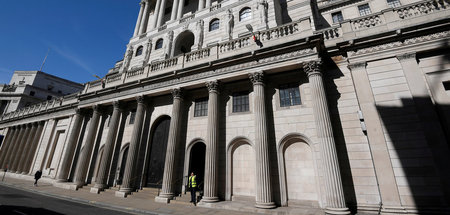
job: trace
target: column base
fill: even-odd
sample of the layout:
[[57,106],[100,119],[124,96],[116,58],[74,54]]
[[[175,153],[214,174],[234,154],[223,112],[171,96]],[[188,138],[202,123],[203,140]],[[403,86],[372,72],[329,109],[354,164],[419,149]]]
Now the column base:
[[115,196],[118,197],[126,198],[128,195],[132,193],[133,189],[131,188],[120,188],[120,190],[115,192]]
[[170,203],[170,201],[171,199],[166,197],[156,196],[155,198],[155,202],[162,203],[166,203],[166,204]]
[[262,203],[264,202],[256,202],[255,206],[256,208],[267,209],[271,209],[276,208],[276,206],[274,202]]
[[219,200],[219,198],[217,197],[203,197],[201,201],[201,202],[210,203],[218,202]]
[[325,210],[325,214],[329,214],[344,215],[350,214],[350,212],[348,208],[326,208]]
[[77,191],[77,190],[83,186],[84,185],[72,184],[68,186],[68,189]]
[[[23,171],[21,174],[24,175],[28,175],[28,172]],[[66,181],[67,181],[67,180],[66,179]]]
[[[67,179],[58,179],[54,182],[59,183],[64,183],[68,181]],[[23,173],[22,172],[22,174],[23,174]]]
[[93,187],[90,189],[90,193],[93,193],[100,194],[101,191],[104,191],[104,188],[98,187]]
[[21,171],[17,171],[14,173],[18,174],[22,174],[22,172]]

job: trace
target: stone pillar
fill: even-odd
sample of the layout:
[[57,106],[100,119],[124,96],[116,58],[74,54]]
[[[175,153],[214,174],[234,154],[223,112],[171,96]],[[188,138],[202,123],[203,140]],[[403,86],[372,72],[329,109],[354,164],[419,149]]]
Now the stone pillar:
[[[159,27],[163,25],[164,23],[163,24],[165,13],[165,9],[167,0],[161,0],[160,6],[157,18],[157,26],[155,27]],[[166,42],[165,40],[164,42]]]
[[68,137],[66,149],[65,149],[60,166],[57,177],[57,182],[66,182],[68,178],[71,165],[71,164],[73,160],[74,153],[79,140],[80,130],[82,125],[83,117],[83,116],[80,109],[76,109],[76,113],[73,120],[73,125],[70,132],[71,132],[69,137]]
[[177,18],[175,19],[181,19],[183,15],[184,6],[185,2],[185,0],[179,0],[178,10],[177,13]]
[[103,152],[102,160],[100,160],[99,168],[96,180],[95,186],[91,189],[91,193],[98,193],[108,187],[107,183],[108,175],[112,158],[112,155],[115,147],[118,127],[119,127],[120,118],[122,110],[120,109],[120,105],[118,101],[113,101],[113,112],[111,117],[110,124],[106,138],[106,140]]
[[31,125],[30,124],[26,124],[25,126],[24,124],[25,129],[24,133],[22,137],[17,143],[15,149],[15,151],[13,151],[12,156],[14,156],[11,160],[11,172],[16,172],[18,169],[18,167],[22,153],[27,141],[30,134],[31,129]]
[[14,126],[9,129],[8,135],[4,143],[3,142],[2,150],[0,156],[0,171],[4,171],[6,167],[6,163],[3,162],[7,161],[5,159],[8,154],[8,150],[10,149],[13,144],[13,142],[17,137],[19,128],[18,130],[18,128]]
[[136,24],[133,36],[134,37],[138,35],[140,29],[142,18],[144,7],[144,1],[141,1],[140,4],[140,10]]
[[350,214],[349,210],[346,206],[343,190],[343,188],[337,154],[329,111],[323,81],[321,69],[321,60],[317,61],[313,61],[309,62],[304,65],[304,70],[307,74],[308,77],[313,100],[313,109],[319,146],[321,154],[322,173],[323,173],[326,200],[325,205],[325,213],[330,214]]
[[23,152],[19,154],[21,155],[18,165],[17,172],[15,173],[22,174],[26,174],[24,170],[25,170],[25,164],[28,152],[30,151],[33,144],[33,142],[32,142],[36,133],[38,127],[38,123],[34,123],[30,126],[32,126],[30,133],[22,148],[23,148]]
[[205,0],[199,0],[198,9],[198,11],[202,11],[200,10],[204,9],[205,5]]
[[133,179],[136,175],[136,165],[138,161],[138,157],[141,138],[144,119],[145,117],[146,104],[143,96],[136,97],[137,100],[137,107],[134,125],[127,157],[126,164],[123,177],[122,184],[119,191],[114,194],[119,197],[125,197],[133,191],[134,189]]
[[155,201],[168,203],[172,199],[174,195],[174,171],[176,168],[175,159],[176,153],[176,149],[179,141],[181,120],[182,102],[183,102],[181,89],[177,88],[172,90],[173,100],[172,116],[170,124],[168,141],[166,153],[164,172],[163,177],[162,192],[155,199]]
[[19,125],[18,127],[17,125],[16,131],[17,135],[12,139],[10,146],[6,154],[5,159],[3,163],[3,166],[7,167],[8,170],[10,170],[12,165],[12,159],[14,156],[14,152],[17,150],[18,144],[24,133],[24,129],[23,125]]
[[173,21],[177,19],[178,14],[179,0],[173,0],[172,10],[171,15],[171,21]]
[[162,0],[157,0],[156,3],[153,16],[151,21],[150,28],[153,29],[157,26],[157,22],[159,17],[159,14],[161,3]]
[[97,136],[97,129],[99,121],[101,115],[100,108],[97,104],[93,109],[93,114],[86,136],[86,138],[84,146],[78,159],[74,178],[74,184],[76,185],[73,189],[77,189],[85,184],[86,176],[91,155],[95,141],[95,137]]
[[149,16],[149,12],[150,6],[148,1],[146,0],[144,2],[145,8],[144,6],[144,11],[141,23],[140,24],[139,35],[145,33],[147,29],[146,29]]
[[265,97],[264,72],[256,72],[248,75],[253,84],[254,100],[255,128],[255,141],[256,163],[256,187],[257,191],[256,196],[256,207],[268,209],[276,207],[272,195],[272,189],[270,169],[270,160],[267,121],[267,116],[265,102]]
[[211,0],[206,0],[205,7],[206,8],[212,7],[211,6]]
[[27,154],[23,172],[21,173],[24,174],[28,174],[30,170],[33,158],[34,158],[39,142],[41,136],[44,128],[44,122],[42,121],[43,122],[38,122],[37,125],[38,127],[32,141],[31,149],[29,150]]
[[204,186],[204,196],[202,200],[204,202],[215,202],[219,201],[218,194],[218,156],[219,128],[219,81],[211,81],[206,83],[209,91],[208,110],[208,123],[207,128],[206,151],[205,167]]

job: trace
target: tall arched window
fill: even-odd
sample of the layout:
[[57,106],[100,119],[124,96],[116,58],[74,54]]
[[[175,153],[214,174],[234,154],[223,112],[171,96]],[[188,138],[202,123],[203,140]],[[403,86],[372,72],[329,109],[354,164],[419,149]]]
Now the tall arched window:
[[217,29],[219,29],[219,26],[220,20],[216,18],[217,19],[214,19],[210,22],[209,27],[209,31],[219,30]]
[[137,50],[136,51],[136,55],[134,56],[138,56],[142,55],[143,51],[143,46],[139,46]]
[[163,39],[159,39],[159,41],[158,39],[155,45],[155,50],[160,49],[163,47]]
[[246,7],[242,9],[239,13],[239,21],[243,21],[251,19],[251,9],[248,7]]

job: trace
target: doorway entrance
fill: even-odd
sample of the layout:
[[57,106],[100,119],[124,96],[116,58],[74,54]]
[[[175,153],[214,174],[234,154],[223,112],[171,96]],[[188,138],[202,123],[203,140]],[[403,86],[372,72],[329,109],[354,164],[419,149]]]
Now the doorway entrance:
[[148,167],[146,177],[146,184],[145,182],[146,187],[162,187],[162,182],[163,178],[165,161],[167,145],[169,133],[170,123],[170,117],[166,116],[168,117],[164,117],[157,122],[155,127],[154,127],[152,136],[151,143],[150,155],[148,161]]
[[197,183],[198,187],[199,190],[203,190],[204,175],[205,165],[205,161],[206,145],[202,142],[198,142],[193,145],[191,150],[190,153],[190,157],[189,166],[188,177],[193,171],[196,176]]

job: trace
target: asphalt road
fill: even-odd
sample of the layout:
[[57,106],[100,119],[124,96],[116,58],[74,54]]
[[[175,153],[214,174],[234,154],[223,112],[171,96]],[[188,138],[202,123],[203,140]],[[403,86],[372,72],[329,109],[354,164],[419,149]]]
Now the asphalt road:
[[0,215],[59,215],[63,214],[72,215],[85,215],[89,214],[98,215],[130,215],[128,213],[97,207],[90,205],[84,204],[46,196],[31,192],[27,192],[22,190],[3,186],[0,185]]

